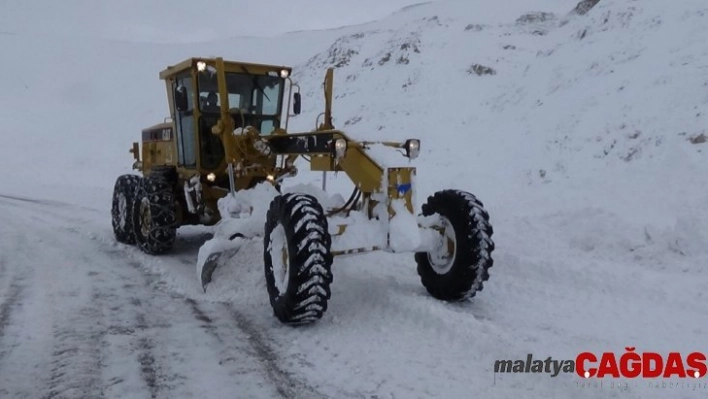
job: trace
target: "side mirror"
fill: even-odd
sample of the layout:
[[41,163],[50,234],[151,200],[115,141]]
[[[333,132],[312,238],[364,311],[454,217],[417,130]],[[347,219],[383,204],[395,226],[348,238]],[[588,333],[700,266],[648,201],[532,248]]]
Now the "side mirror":
[[301,95],[299,92],[295,93],[294,94],[294,98],[293,111],[295,115],[299,115],[301,112]]
[[176,110],[180,112],[188,111],[188,100],[186,87],[182,85],[178,85],[174,91],[174,98]]

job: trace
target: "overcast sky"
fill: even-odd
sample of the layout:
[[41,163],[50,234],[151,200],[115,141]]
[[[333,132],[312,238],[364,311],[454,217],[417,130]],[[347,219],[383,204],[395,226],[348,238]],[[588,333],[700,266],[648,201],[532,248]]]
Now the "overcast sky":
[[276,0],[203,0],[199,1],[171,0],[63,0],[59,1],[21,0],[0,0],[0,33],[51,35],[88,35],[114,39],[165,42],[194,42],[212,40],[229,36],[272,36],[291,31],[330,28],[362,23],[382,18],[408,5],[426,2],[425,0]]

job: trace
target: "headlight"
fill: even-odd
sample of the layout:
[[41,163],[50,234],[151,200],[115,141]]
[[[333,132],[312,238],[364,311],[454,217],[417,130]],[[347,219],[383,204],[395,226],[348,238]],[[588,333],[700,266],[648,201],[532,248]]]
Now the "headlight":
[[285,79],[288,78],[289,74],[289,71],[285,69],[284,69],[280,71],[280,74],[281,78]]
[[405,142],[405,146],[406,154],[410,159],[414,159],[418,157],[420,150],[420,140],[416,139],[410,139]]
[[344,138],[339,138],[334,141],[334,154],[336,159],[339,160],[343,158],[346,152],[347,148],[347,142]]
[[198,72],[202,72],[207,71],[212,74],[216,73],[216,68],[207,64],[206,62],[202,61],[197,61],[196,65]]
[[209,173],[206,177],[209,182],[214,182],[216,179],[216,175],[213,173]]

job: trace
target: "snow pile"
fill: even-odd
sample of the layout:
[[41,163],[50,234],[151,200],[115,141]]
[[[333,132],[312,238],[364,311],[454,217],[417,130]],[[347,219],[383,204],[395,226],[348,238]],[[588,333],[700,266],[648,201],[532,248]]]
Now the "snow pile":
[[[207,261],[213,256],[219,256],[222,252],[225,259],[240,249],[244,238],[262,237],[267,213],[272,200],[279,193],[271,183],[261,183],[248,190],[237,191],[233,195],[228,195],[217,202],[221,218],[214,230],[214,237],[203,244],[199,249],[196,267],[198,280],[201,281],[202,271]],[[225,263],[220,258],[219,263]]]
[[276,188],[270,183],[264,182],[257,185],[253,188],[248,190],[236,191],[233,196],[229,194],[218,201],[218,208],[222,219],[217,223],[216,228],[215,235],[226,237],[230,237],[237,233],[247,237],[262,236],[267,212],[273,199],[279,194]]
[[319,203],[326,212],[340,208],[345,205],[345,199],[341,194],[337,193],[332,194],[312,184],[308,184],[296,183],[296,184],[284,186],[281,190],[283,194],[288,193],[297,193],[310,195],[316,198]]
[[[359,249],[384,248],[386,244],[387,230],[385,224],[378,220],[371,220],[364,213],[355,211],[346,216],[340,215],[331,216],[328,220],[330,233],[333,237],[331,251],[341,251]],[[338,235],[340,226],[346,226],[346,229],[342,235]]]
[[411,252],[416,250],[423,242],[418,225],[418,218],[408,210],[403,200],[393,200],[391,206],[394,215],[389,222],[389,248],[395,252]]
[[405,150],[391,147],[380,143],[370,144],[366,146],[366,154],[380,166],[384,168],[399,167],[417,167],[417,162],[406,157]]

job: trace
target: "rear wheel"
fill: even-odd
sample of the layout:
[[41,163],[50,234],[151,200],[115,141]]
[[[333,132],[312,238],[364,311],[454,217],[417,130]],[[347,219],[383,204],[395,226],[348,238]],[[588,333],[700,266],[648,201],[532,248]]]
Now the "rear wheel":
[[158,175],[145,177],[138,187],[132,211],[133,229],[137,246],[144,252],[157,255],[169,251],[173,246],[176,236],[176,211],[174,194],[171,183]]
[[135,238],[133,229],[132,210],[135,194],[141,178],[140,176],[127,174],[118,177],[115,184],[112,201],[112,208],[111,212],[112,218],[112,225],[115,237],[118,242],[129,244],[135,244]]
[[443,190],[429,197],[427,203],[422,206],[423,216],[438,214],[440,218],[441,245],[434,251],[415,254],[415,258],[422,283],[430,294],[438,299],[450,301],[461,301],[470,298],[483,289],[483,282],[488,280],[493,261],[491,255],[495,246],[491,238],[493,232],[488,213],[481,202],[473,195],[467,192],[456,190]]
[[272,308],[276,317],[282,322],[288,324],[301,324],[316,321],[322,317],[327,308],[327,302],[331,296],[330,285],[333,279],[331,268],[333,258],[330,252],[331,242],[326,216],[321,206],[313,196],[302,194],[285,194],[275,198],[271,203],[265,226],[264,247],[265,278]]

